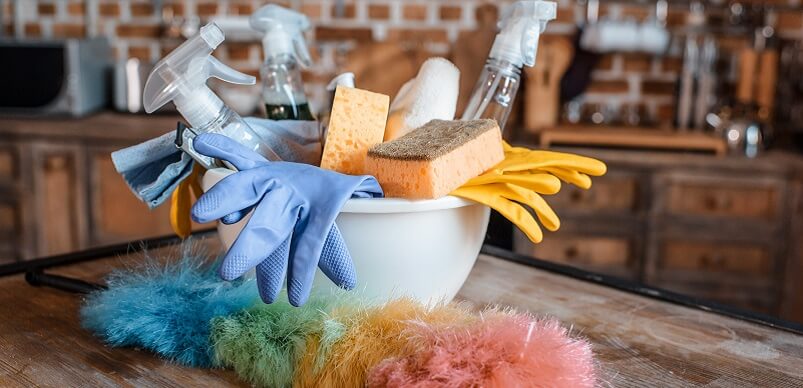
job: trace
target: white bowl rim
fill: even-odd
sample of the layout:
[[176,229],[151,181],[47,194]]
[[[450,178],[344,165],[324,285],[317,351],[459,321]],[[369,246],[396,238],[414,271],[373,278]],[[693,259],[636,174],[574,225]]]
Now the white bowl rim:
[[399,198],[365,198],[351,199],[347,200],[341,210],[342,213],[409,213],[452,209],[479,204],[477,202],[453,196],[445,196],[437,199],[414,200]]

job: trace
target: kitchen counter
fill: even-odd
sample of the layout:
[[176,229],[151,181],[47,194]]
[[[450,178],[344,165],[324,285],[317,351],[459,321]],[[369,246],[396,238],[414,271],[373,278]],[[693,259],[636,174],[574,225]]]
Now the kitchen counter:
[[181,119],[177,114],[156,114],[152,115],[136,114],[128,114],[109,112],[100,112],[81,118],[64,117],[24,118],[0,118],[0,137],[8,140],[21,138],[60,141],[79,139],[87,141],[107,142],[112,141],[116,142],[125,141],[133,143],[144,141],[161,135],[176,128],[177,121]]
[[[719,307],[670,293],[529,258],[487,246],[457,298],[474,306],[499,305],[539,315],[556,317],[576,334],[588,338],[599,361],[602,384],[614,386],[763,386],[803,386],[803,336],[794,333],[800,326],[726,308],[717,313]],[[159,359],[146,351],[109,348],[79,326],[78,313],[81,296],[46,288],[31,288],[19,274],[0,278],[0,381],[0,385],[95,386],[115,386],[131,384],[137,386],[167,385],[190,386],[247,386],[230,371],[184,368]],[[138,242],[83,255],[84,259],[97,257],[101,260],[54,268],[49,272],[92,280],[100,279],[112,269],[139,261],[142,253],[131,252]],[[218,246],[215,236],[199,240],[211,246]]]

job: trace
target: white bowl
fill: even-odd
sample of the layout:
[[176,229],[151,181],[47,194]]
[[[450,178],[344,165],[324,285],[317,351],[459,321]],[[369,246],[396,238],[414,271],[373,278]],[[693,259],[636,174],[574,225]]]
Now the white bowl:
[[[408,296],[427,304],[436,302],[452,300],[467,278],[477,258],[487,230],[490,208],[475,202],[450,196],[432,200],[409,200],[394,198],[368,199],[352,199],[347,201],[336,221],[354,261],[357,273],[357,288],[367,300],[378,303],[402,296]],[[230,247],[247,220],[245,219],[236,224],[230,225],[218,224],[219,235],[226,248]],[[204,192],[232,171],[224,169],[214,169],[207,172],[203,178],[202,185]],[[323,292],[336,288],[319,270],[316,275],[314,291]]]

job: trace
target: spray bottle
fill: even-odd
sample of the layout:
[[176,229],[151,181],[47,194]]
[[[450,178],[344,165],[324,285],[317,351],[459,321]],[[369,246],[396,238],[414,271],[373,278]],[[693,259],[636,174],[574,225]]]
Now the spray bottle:
[[496,37],[485,66],[474,88],[462,118],[464,120],[487,118],[495,119],[500,128],[504,129],[519,87],[521,70],[524,65],[534,67],[540,34],[545,30],[548,21],[556,19],[556,3],[549,1],[539,1],[525,0],[516,2],[506,12],[499,23],[500,31]]
[[182,44],[157,63],[147,80],[143,95],[143,101],[146,112],[151,113],[172,101],[179,112],[187,121],[191,129],[183,132],[177,140],[177,144],[203,166],[207,168],[216,167],[216,162],[210,158],[196,152],[192,146],[192,141],[195,135],[208,132],[222,134],[235,140],[260,154],[269,160],[280,160],[279,156],[245,122],[238,114],[225,105],[222,101],[206,84],[207,78],[214,77],[227,82],[246,85],[255,84],[255,78],[232,69],[211,56],[212,51],[224,40],[223,32],[216,24],[210,23],[200,29],[199,33]]
[[310,23],[306,16],[291,10],[273,4],[269,4],[261,8],[251,15],[250,20],[251,27],[265,34],[262,41],[265,60],[260,70],[263,86],[263,97],[266,109],[266,115],[268,119],[279,120],[314,120],[303,87],[300,71],[301,67],[308,67],[311,63],[311,58],[304,39],[303,32],[310,28]]

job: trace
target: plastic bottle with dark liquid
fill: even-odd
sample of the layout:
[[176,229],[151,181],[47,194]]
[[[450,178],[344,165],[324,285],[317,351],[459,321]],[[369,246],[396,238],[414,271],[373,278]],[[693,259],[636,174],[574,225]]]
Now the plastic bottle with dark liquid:
[[311,25],[307,17],[293,10],[273,4],[268,4],[257,10],[250,18],[250,23],[253,28],[264,33],[262,41],[264,54],[264,62],[260,69],[260,74],[263,86],[262,91],[263,99],[266,110],[266,118],[274,120],[302,120],[306,121],[315,120],[308,103],[304,90],[301,74],[301,67],[308,67],[312,62],[304,39],[303,32],[310,29]]
[[289,120],[312,121],[316,120],[311,111],[308,103],[304,102],[296,105],[280,104],[265,104],[266,114],[266,118],[274,120]]

